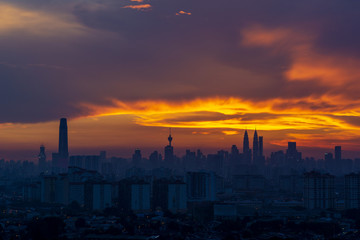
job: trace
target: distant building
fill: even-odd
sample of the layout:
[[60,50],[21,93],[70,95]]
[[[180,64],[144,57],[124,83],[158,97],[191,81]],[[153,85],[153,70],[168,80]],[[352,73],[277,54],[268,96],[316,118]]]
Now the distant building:
[[168,139],[169,143],[164,149],[164,158],[165,166],[172,167],[173,167],[174,163],[174,150],[172,144],[171,146],[172,142],[173,139],[171,135],[171,131],[170,131]]
[[288,148],[286,152],[286,164],[292,168],[296,169],[300,167],[300,163],[301,163],[302,156],[301,152],[298,152],[296,146],[296,142],[288,142]]
[[251,162],[251,149],[249,147],[249,140],[247,130],[245,130],[243,142],[243,163],[246,164],[250,164]]
[[333,175],[327,174],[322,174],[318,172],[313,171],[304,174],[304,207],[310,209],[324,209],[335,208],[335,186],[334,182],[335,178]]
[[67,170],[69,158],[68,145],[68,136],[67,119],[65,118],[61,118],[60,120],[59,133],[59,142],[58,153],[53,153],[52,156],[52,164],[53,172],[56,173],[66,172]]
[[179,180],[173,180],[162,179],[154,181],[153,186],[153,208],[154,210],[159,207],[164,210],[168,210],[174,213],[181,212],[185,212],[187,208],[187,201],[186,184]]
[[216,177],[215,173],[211,172],[205,172],[201,171],[199,172],[189,172],[186,174],[187,192],[188,200],[191,201],[215,201],[216,199],[216,188],[217,190],[216,181]]
[[142,180],[138,180],[124,179],[119,182],[118,199],[118,204],[119,208],[132,211],[136,213],[142,213],[151,211],[150,200],[150,194],[151,190],[150,188],[150,184]]
[[335,160],[336,162],[341,161],[342,157],[342,153],[341,146],[335,146]]
[[259,136],[259,157],[264,158],[263,147],[263,136]]
[[108,208],[112,206],[112,184],[107,182],[101,181],[103,182],[86,182],[84,185],[84,205],[86,209],[91,210],[102,210],[106,208]]
[[258,159],[259,155],[259,141],[256,129],[254,132],[253,141],[253,159],[252,163],[255,164],[257,164]]
[[49,175],[51,176],[43,176],[41,180],[41,202],[54,203],[56,200],[56,183],[57,177],[53,175]]
[[265,159],[263,155],[263,137],[261,136],[258,137],[257,131],[255,129],[253,140],[253,161],[252,163],[261,169],[265,164]]
[[352,174],[345,175],[345,208],[349,209],[356,208],[360,208],[360,173],[350,173]]

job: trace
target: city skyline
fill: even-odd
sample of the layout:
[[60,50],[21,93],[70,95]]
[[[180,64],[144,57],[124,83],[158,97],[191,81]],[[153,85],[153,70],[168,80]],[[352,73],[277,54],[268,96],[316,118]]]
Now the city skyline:
[[298,239],[360,239],[360,30],[360,1],[318,0],[291,1],[287,0],[67,0],[0,0],[0,240],[23,239],[175,239],[179,240]]
[[[203,148],[192,145],[188,145],[184,146],[180,145],[175,147],[172,144],[173,139],[172,132],[172,128],[168,129],[168,135],[167,137],[168,145],[163,144],[164,139],[159,140],[163,146],[150,145],[152,146],[131,146],[121,149],[104,148],[99,147],[93,148],[89,152],[89,149],[76,149],[71,153],[68,148],[68,133],[67,118],[61,118],[58,130],[58,139],[57,143],[58,149],[57,153],[51,146],[49,150],[43,143],[40,146],[41,151],[39,156],[33,155],[30,159],[25,155],[25,159],[10,159],[13,160],[26,160],[35,161],[41,154],[45,154],[45,147],[46,147],[48,154],[53,151],[51,160],[54,162],[68,160],[70,155],[81,155],[85,154],[96,155],[101,151],[105,150],[109,152],[112,157],[122,157],[130,159],[132,154],[138,150],[142,150],[145,158],[150,155],[155,151],[164,156],[164,160],[172,161],[173,156],[179,157],[184,155],[188,150],[192,151],[201,150],[204,154],[209,154],[221,151],[231,152],[233,147],[236,146],[244,161],[253,164],[265,164],[266,159],[273,153],[279,151],[285,151],[289,143],[295,143],[295,150],[296,148],[296,141],[287,141],[285,146],[273,146],[269,149],[264,148],[264,137],[258,134],[257,129],[252,130],[244,129],[242,136],[240,136],[241,132],[237,134],[232,134],[238,141],[232,145],[222,147],[220,146],[209,148]],[[300,152],[305,151],[305,157],[319,159],[326,159],[326,154],[334,155],[336,159],[340,159],[359,158],[356,151],[352,153],[346,150],[345,149],[345,156],[341,155],[344,151],[341,150],[341,146],[335,145],[325,149],[314,148],[315,150],[310,149],[310,150],[298,145],[300,148]],[[159,136],[163,138],[164,129],[160,128]],[[340,157],[336,157],[338,154],[336,148],[340,149]],[[253,135],[253,137],[249,137],[248,131]],[[265,141],[265,146],[272,146],[269,144]],[[76,133],[76,131],[71,131],[70,127],[70,132]],[[252,145],[250,146],[250,141],[252,141]],[[242,141],[238,139],[242,137]],[[32,152],[35,150],[30,150],[28,151]],[[152,144],[154,139],[151,139]],[[192,137],[193,135],[188,136]]]
[[[191,146],[211,150],[218,146],[222,148],[241,143],[236,139],[242,135],[244,129],[262,131],[265,152],[285,148],[288,141],[296,141],[304,153],[322,151],[339,144],[354,158],[360,149],[360,101],[358,97],[360,72],[359,41],[360,35],[356,32],[359,15],[354,9],[359,8],[359,2],[307,1],[290,2],[285,0],[252,2],[234,0],[224,4],[217,0],[153,1],[149,0],[131,1],[41,1],[0,0],[1,18],[0,28],[2,55],[0,61],[0,75],[3,93],[0,103],[0,155],[6,158],[31,158],[33,149],[44,143],[50,151],[55,151],[55,128],[58,119],[65,116],[71,121],[72,129],[69,134],[72,151],[91,151],[95,148],[103,149],[162,148],[166,129],[172,127],[177,134],[176,147],[187,149]],[[129,155],[126,150],[113,153]]]

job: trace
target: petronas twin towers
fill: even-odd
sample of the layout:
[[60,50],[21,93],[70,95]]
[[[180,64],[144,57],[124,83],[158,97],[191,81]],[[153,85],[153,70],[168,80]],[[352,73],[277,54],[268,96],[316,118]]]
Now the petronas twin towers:
[[250,164],[260,165],[264,163],[263,148],[263,137],[261,136],[258,137],[257,131],[255,129],[253,140],[253,149],[252,153],[251,150],[249,146],[249,139],[248,135],[247,130],[245,130],[243,144],[243,158],[245,162],[245,163]]

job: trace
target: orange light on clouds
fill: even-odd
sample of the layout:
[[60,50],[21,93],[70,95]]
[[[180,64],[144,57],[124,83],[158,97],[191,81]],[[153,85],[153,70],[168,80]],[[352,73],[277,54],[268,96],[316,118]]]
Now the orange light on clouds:
[[176,13],[177,16],[182,15],[188,15],[188,16],[192,15],[192,13],[183,11],[182,10]]
[[288,54],[291,58],[291,63],[289,68],[283,73],[287,80],[292,81],[318,81],[323,84],[328,85],[340,86],[344,84],[353,83],[357,83],[360,78],[360,61],[351,57],[328,53],[329,54],[320,53],[316,50],[314,43],[316,39],[316,34],[298,31],[287,28],[266,28],[256,25],[249,28],[244,29],[241,33],[242,38],[241,45],[249,47],[263,47],[267,48],[275,54],[280,52]]
[[[331,99],[323,98],[320,102],[325,102],[329,105],[334,107],[314,110],[311,105],[320,100],[308,98],[304,99],[288,100],[277,99],[265,101],[258,103],[235,98],[211,98],[207,99],[198,99],[190,101],[178,102],[154,101],[125,102],[114,101],[114,107],[109,107],[89,105],[82,105],[94,112],[94,116],[101,117],[126,114],[134,115],[136,124],[146,126],[188,128],[213,129],[229,129],[223,132],[228,135],[236,133],[234,131],[247,128],[251,130],[255,128],[268,131],[292,129],[301,130],[313,130],[325,128],[331,129],[354,130],[360,130],[360,127],[351,124],[337,117],[342,116],[360,116],[360,107],[332,102]],[[299,101],[309,103],[308,108],[295,104]]]
[[128,8],[138,10],[147,9],[151,8],[151,5],[149,4],[142,4],[138,5],[129,5],[122,7],[124,8]]

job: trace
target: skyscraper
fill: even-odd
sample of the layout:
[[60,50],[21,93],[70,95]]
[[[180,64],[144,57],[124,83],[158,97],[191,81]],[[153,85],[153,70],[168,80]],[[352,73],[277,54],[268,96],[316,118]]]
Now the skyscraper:
[[174,159],[173,146],[171,144],[173,139],[171,135],[171,128],[170,130],[168,140],[169,141],[169,145],[166,146],[164,150],[164,157],[165,165],[169,166],[167,167],[172,167]]
[[302,156],[301,152],[298,152],[296,146],[296,142],[288,142],[288,148],[286,151],[286,164],[290,167],[294,169],[296,169],[300,167],[300,163],[302,158]]
[[263,157],[263,136],[259,136],[259,157]]
[[342,158],[341,154],[342,156],[341,147],[342,146],[335,146],[335,160],[337,164],[339,160],[340,162]]
[[251,162],[251,150],[249,148],[249,140],[247,130],[245,130],[243,144],[243,160],[245,164],[250,164]]
[[63,158],[68,158],[69,155],[68,150],[68,133],[67,124],[67,120],[66,118],[62,118],[60,119],[59,134],[59,145],[58,152],[60,157]]
[[334,186],[335,176],[328,174],[320,174],[322,173],[312,171],[304,174],[304,207],[310,209],[326,209],[335,207],[335,184]]
[[61,118],[60,120],[59,133],[59,144],[58,153],[53,153],[52,156],[52,164],[53,172],[57,173],[66,172],[68,167],[69,158],[68,147],[68,138],[67,119],[65,118]]
[[253,164],[257,164],[259,153],[259,142],[257,132],[255,129],[253,140]]

